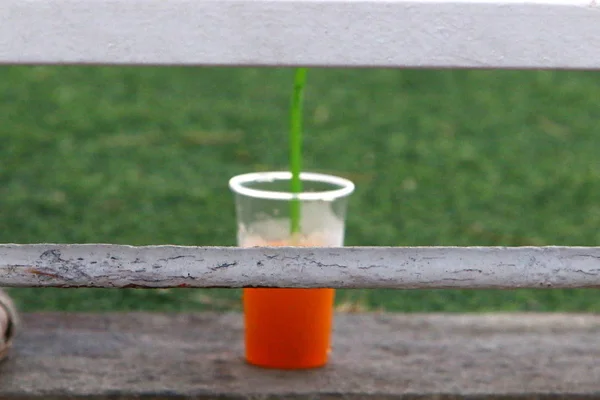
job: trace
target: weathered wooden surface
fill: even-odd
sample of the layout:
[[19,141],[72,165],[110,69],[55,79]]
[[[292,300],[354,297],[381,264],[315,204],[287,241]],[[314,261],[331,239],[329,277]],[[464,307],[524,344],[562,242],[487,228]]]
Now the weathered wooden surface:
[[236,287],[251,286],[365,288],[525,288],[600,287],[600,247],[468,247],[412,247],[272,248],[193,247],[172,246],[76,245],[0,245],[0,286],[67,287]]
[[242,65],[246,66],[283,65],[376,67],[401,67],[536,68],[600,68],[600,8],[596,0],[362,0],[101,0],[1,0],[0,5],[0,63],[17,64],[139,64]]
[[44,314],[24,315],[24,327],[11,356],[0,368],[0,398],[10,400],[29,396],[34,399],[61,398],[162,398],[246,398],[289,397],[299,399],[376,399],[399,398],[440,399],[452,396],[465,396],[469,399],[508,398],[600,398],[600,315],[541,315],[537,314],[493,315],[337,315],[331,363],[321,370],[287,372],[258,369],[243,362],[242,317],[238,314],[194,314],[172,315],[134,313],[130,314]]

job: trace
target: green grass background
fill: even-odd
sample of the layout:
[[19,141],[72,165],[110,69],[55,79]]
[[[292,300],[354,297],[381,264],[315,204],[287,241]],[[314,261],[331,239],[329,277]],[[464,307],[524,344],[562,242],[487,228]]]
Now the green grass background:
[[[338,174],[354,180],[358,187],[349,207],[346,245],[600,245],[600,74],[591,72],[497,71],[326,70],[310,69],[305,102],[305,169]],[[288,112],[293,70],[283,69],[121,68],[100,67],[0,67],[0,242],[32,243],[39,242],[77,243],[100,242],[130,244],[235,245],[235,215],[226,180],[238,173],[286,168]],[[337,292],[340,310],[446,311],[523,310],[546,311],[600,311],[600,290],[520,290],[504,291],[440,290],[345,290]],[[239,290],[190,290],[10,289],[22,310],[218,310],[239,308]]]

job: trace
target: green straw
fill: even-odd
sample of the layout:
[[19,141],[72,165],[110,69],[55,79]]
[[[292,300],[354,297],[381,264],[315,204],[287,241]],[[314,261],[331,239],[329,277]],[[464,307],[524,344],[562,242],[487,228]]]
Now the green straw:
[[[302,167],[302,133],[303,93],[306,80],[307,68],[297,68],[295,74],[294,81],[293,94],[291,103],[290,128],[290,156],[289,160],[290,164],[290,170],[292,174],[291,181],[291,193],[302,193],[302,182],[300,178],[300,174]],[[299,234],[301,230],[300,222],[301,218],[301,202],[297,199],[293,199],[290,204],[290,230],[292,234]]]

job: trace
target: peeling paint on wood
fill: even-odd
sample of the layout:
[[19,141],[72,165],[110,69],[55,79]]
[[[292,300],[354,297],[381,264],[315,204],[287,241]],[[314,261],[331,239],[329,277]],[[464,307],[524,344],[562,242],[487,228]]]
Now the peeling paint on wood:
[[265,248],[159,246],[135,246],[100,244],[0,244],[0,286],[17,287],[104,287],[108,288],[231,287],[313,287],[358,288],[568,288],[600,287],[600,247],[376,247],[298,248],[287,247]]

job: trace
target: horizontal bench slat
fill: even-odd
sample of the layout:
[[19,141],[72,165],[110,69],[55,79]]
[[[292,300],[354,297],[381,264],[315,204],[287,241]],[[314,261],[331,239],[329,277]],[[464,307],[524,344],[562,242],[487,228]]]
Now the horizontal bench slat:
[[0,10],[0,64],[132,64],[141,65],[312,66],[472,68],[554,68],[599,69],[600,63],[600,7],[595,0],[478,0],[226,0],[3,0]]
[[129,287],[156,288],[179,287],[244,287],[249,286],[280,287],[389,288],[550,288],[600,287],[600,247],[418,247],[260,248],[162,246],[135,246],[100,244],[0,244],[0,286],[19,287]]
[[242,319],[241,314],[187,314],[173,315],[134,313],[100,314],[50,314],[25,314],[22,335],[18,336],[12,356],[0,369],[0,398],[7,400],[38,399],[193,399],[350,399],[354,400],[449,399],[541,399],[600,399],[600,316],[548,314],[440,315],[336,314],[331,360],[326,368],[309,371],[275,371],[250,367],[244,363]]

